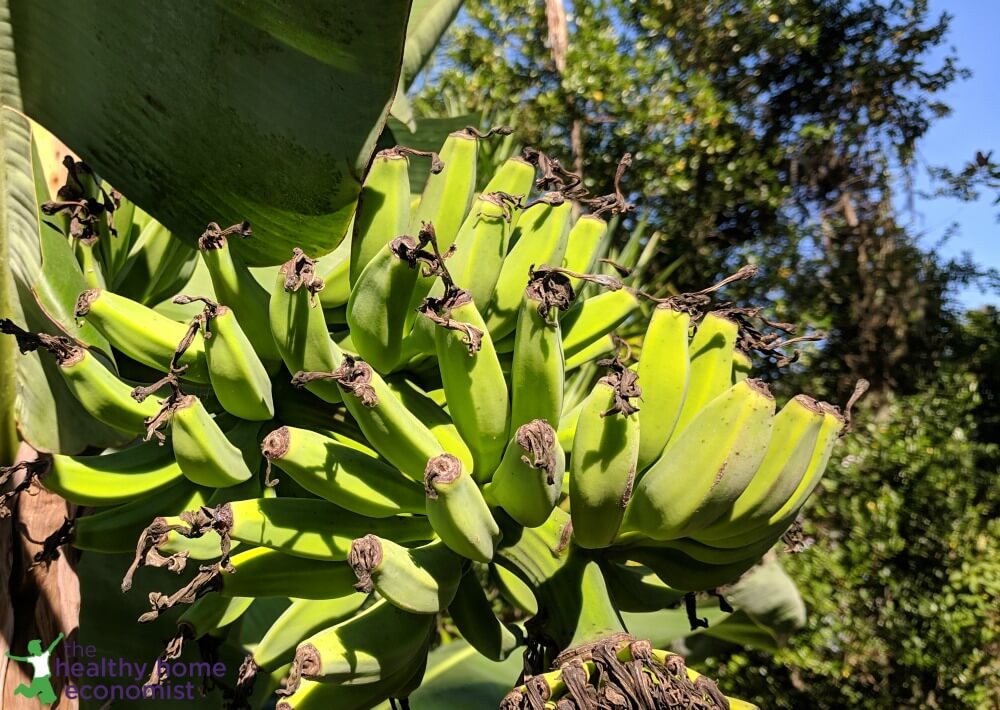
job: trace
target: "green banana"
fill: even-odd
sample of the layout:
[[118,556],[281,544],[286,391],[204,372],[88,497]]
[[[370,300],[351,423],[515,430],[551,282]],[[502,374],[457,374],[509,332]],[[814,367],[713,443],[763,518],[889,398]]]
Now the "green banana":
[[[450,134],[445,141],[439,154],[444,168],[438,173],[431,171],[418,204],[411,212],[410,234],[431,225],[436,235],[437,243],[448,254],[470,209],[475,189],[478,140],[474,132],[462,130]],[[418,278],[411,297],[405,328],[407,332],[420,323],[415,311],[437,281],[437,274],[425,269]]]
[[347,319],[354,348],[361,357],[382,373],[394,368],[400,358],[405,322],[409,313],[408,306],[418,275],[418,260],[420,252],[425,244],[425,232],[421,232],[419,241],[405,235],[395,237],[376,252],[359,276],[347,304]]
[[733,357],[739,332],[738,323],[723,312],[710,312],[704,316],[689,346],[690,360],[688,387],[682,408],[674,429],[674,435],[679,435],[709,402],[732,386],[733,374]]
[[[455,254],[448,259],[448,270],[454,282],[468,291],[477,307],[484,308],[489,302],[499,277],[506,253],[512,224],[519,209],[519,202],[509,194],[498,192],[484,192],[475,201],[454,241]],[[433,296],[440,295],[444,287],[438,285],[429,292]]]
[[253,421],[263,421],[273,418],[274,408],[270,377],[231,309],[202,297],[176,296],[172,302],[182,305],[201,300],[205,302],[205,309],[196,319],[200,325],[213,393],[227,412],[243,419]]
[[462,574],[462,559],[439,540],[419,547],[408,548],[370,534],[353,541],[348,561],[357,579],[356,590],[366,593],[376,591],[380,597],[408,612],[420,614],[435,614],[448,606],[453,598]]
[[95,236],[90,238],[77,238],[72,240],[73,250],[81,269],[86,285],[91,288],[103,289],[107,286],[100,260],[98,240]]
[[539,613],[539,606],[533,589],[516,575],[501,565],[491,564],[489,568],[491,578],[496,585],[501,596],[511,605],[530,617]]
[[392,518],[372,519],[352,513],[324,500],[297,498],[257,498],[230,502],[215,508],[204,508],[176,518],[161,517],[151,531],[150,537],[159,537],[158,529],[174,528],[186,537],[199,537],[211,531],[218,532],[221,538],[269,548],[293,556],[326,561],[343,561],[347,559],[352,541],[370,532],[401,543],[428,541],[433,538],[434,532],[425,518],[397,516]]
[[554,426],[558,424],[563,406],[565,364],[562,347],[562,336],[557,312],[568,308],[574,296],[568,277],[561,273],[541,268],[531,272],[529,283],[524,292],[515,333],[511,381],[512,400],[510,428],[514,430],[530,421],[541,419]]
[[95,456],[52,455],[42,482],[47,489],[78,505],[97,506],[111,506],[136,500],[157,493],[175,485],[183,476],[169,446],[163,447],[139,444],[110,454]]
[[748,354],[737,348],[733,354],[733,362],[732,385],[746,378],[752,373],[752,360]]
[[[595,265],[595,260],[601,242],[608,230],[608,224],[603,218],[593,215],[584,215],[575,222],[568,235],[566,251],[561,265],[569,271],[588,273]],[[572,277],[570,281],[575,290],[580,284],[580,279]]]
[[629,400],[642,394],[635,374],[617,357],[600,363],[609,367],[609,373],[598,382],[583,404],[576,428],[570,460],[569,491],[574,541],[581,547],[592,549],[606,547],[614,540],[633,492],[640,435],[639,419],[634,415],[639,411]]
[[474,570],[470,569],[461,577],[455,596],[448,607],[449,614],[464,639],[482,655],[493,661],[499,662],[505,660],[512,652],[525,643],[524,633],[517,626],[501,622],[496,616]]
[[199,239],[198,244],[202,259],[208,270],[216,298],[233,310],[240,327],[250,341],[268,373],[274,375],[280,366],[282,359],[272,334],[269,318],[270,294],[254,277],[245,263],[229,244],[228,238],[232,236],[246,238],[252,235],[249,223],[244,222],[224,229],[211,222]]
[[187,395],[166,406],[170,409],[171,437],[175,459],[185,476],[194,483],[211,487],[222,488],[236,485],[249,479],[254,474],[246,463],[241,450],[231,443],[213,418],[207,411],[199,398],[193,395]]
[[379,600],[370,607],[353,617],[309,637],[297,646],[292,674],[306,679],[346,685],[370,684],[394,675],[408,666],[413,657],[423,649],[435,623],[435,614],[414,614],[403,610],[386,600]]
[[272,623],[267,632],[253,650],[252,657],[257,666],[269,671],[275,670],[284,664],[292,661],[297,644],[304,638],[353,616],[367,599],[368,595],[356,593],[333,599],[311,599],[295,598],[287,609]]
[[612,559],[635,561],[647,567],[654,572],[659,579],[673,589],[684,592],[710,590],[734,582],[760,561],[760,554],[751,555],[745,559],[721,565],[705,564],[677,550],[665,547],[636,547],[613,552]]
[[[280,266],[269,302],[269,322],[275,344],[289,372],[312,371],[332,372],[340,365],[342,354],[330,337],[316,294],[324,288],[324,282],[315,274],[315,261],[304,254],[301,249],[295,248],[291,259]],[[305,385],[308,390],[325,401],[335,403],[341,401],[340,389],[332,382],[317,380]]]
[[231,568],[220,568],[216,590],[225,597],[294,597],[302,599],[320,599],[329,600],[358,595],[354,588],[355,576],[350,566],[342,562],[320,561],[293,556],[265,547],[258,547],[237,553],[230,558]]
[[425,509],[424,496],[420,487],[393,468],[368,453],[310,430],[281,426],[266,436],[260,447],[266,459],[290,475],[297,483],[310,492],[353,512],[375,518],[389,517],[402,513],[423,513]]
[[352,292],[366,267],[391,240],[408,232],[410,217],[410,186],[406,153],[395,147],[378,152],[373,159],[360,193],[353,231],[350,242],[349,283]]
[[254,600],[248,597],[223,597],[216,595],[206,595],[194,601],[177,620],[178,627],[184,631],[186,637],[196,639],[224,628],[240,619],[249,608]]
[[483,316],[491,336],[495,340],[501,339],[515,329],[524,290],[530,277],[530,269],[536,264],[561,264],[566,247],[572,212],[572,205],[560,196],[551,194],[527,207],[521,215],[511,237],[511,246],[503,263],[489,306],[483,309]]
[[621,611],[636,613],[650,613],[675,606],[682,600],[684,593],[668,586],[647,567],[633,562],[623,562],[603,560],[602,571],[616,605]]
[[210,489],[193,485],[185,480],[126,503],[103,509],[76,518],[74,522],[73,546],[81,550],[105,553],[119,553],[133,551],[136,537],[156,515],[175,515],[183,511],[197,508],[208,503]]
[[160,407],[155,400],[136,401],[131,394],[133,388],[118,379],[114,372],[105,367],[91,351],[82,347],[71,346],[63,349],[56,355],[60,372],[72,394],[88,413],[99,421],[117,429],[133,434],[146,433],[146,420],[156,415]]
[[[162,316],[146,306],[106,290],[90,289],[80,294],[74,312],[77,318],[85,318],[93,325],[118,349],[136,361],[162,372],[169,372],[179,345],[188,337],[188,326]],[[210,380],[202,337],[196,332],[177,362],[178,367],[186,367],[181,375],[183,379],[206,385]]]
[[[741,547],[749,542],[769,538],[776,540],[795,519],[822,477],[837,442],[842,434],[846,420],[838,408],[820,401],[818,405],[823,413],[823,420],[806,469],[792,488],[791,483],[796,477],[789,468],[789,480],[780,482],[768,495],[766,504],[737,522],[727,525],[720,520],[718,526],[714,525],[696,533],[696,539],[716,547]],[[779,506],[765,518],[763,512]]]
[[510,414],[507,383],[485,324],[468,292],[458,289],[450,290],[436,308],[428,301],[423,313],[437,324],[436,345],[440,372],[451,415],[458,430],[471,451],[474,463],[472,471],[477,481],[487,481],[499,462],[507,443]]
[[151,220],[142,229],[131,247],[126,261],[112,283],[115,293],[126,294],[135,301],[151,307],[175,294],[191,277],[197,264],[198,253],[158,222]]
[[770,439],[775,403],[765,383],[747,378],[708,403],[679,435],[673,437],[660,457],[639,480],[628,511],[625,527],[655,540],[669,540],[687,536],[714,523],[742,493],[759,467],[766,453]]
[[501,462],[492,479],[483,489],[483,494],[490,505],[502,507],[515,521],[526,527],[535,527],[544,523],[561,496],[565,469],[565,455],[557,440],[555,431],[545,420],[534,420],[518,428],[508,446]]
[[449,415],[438,403],[406,377],[396,376],[386,380],[387,386],[399,399],[408,411],[412,413],[422,422],[438,441],[444,450],[457,456],[468,469],[472,471],[473,463],[472,455]]
[[769,446],[762,462],[748,485],[722,516],[705,529],[695,534],[695,539],[716,535],[729,536],[734,530],[752,530],[775,514],[792,495],[808,469],[813,458],[825,418],[819,403],[805,395],[798,395],[787,403],[774,418]]
[[449,454],[443,454],[430,459],[427,463],[424,482],[427,495],[427,513],[428,519],[435,532],[447,546],[457,553],[474,561],[489,562],[493,556],[500,538],[500,531],[479,488],[457,458]]
[[[483,189],[482,194],[495,193],[503,193],[526,200],[533,187],[535,176],[535,167],[522,157],[516,155],[507,159],[494,173]],[[519,213],[515,213],[511,222],[516,222]]]
[[691,319],[689,311],[674,307],[669,301],[656,306],[646,330],[637,370],[639,378],[643,383],[643,407],[639,412],[640,438],[637,468],[642,471],[659,458],[671,436],[685,400],[689,377],[688,334]]
[[299,384],[317,379],[334,380],[344,391],[343,402],[357,423],[369,444],[404,475],[418,482],[423,482],[424,470],[429,459],[443,452],[442,446],[416,415],[408,410],[392,392],[378,373],[367,363],[345,354],[341,366],[332,372],[296,373],[293,383]]
[[640,308],[637,296],[631,289],[621,286],[621,282],[613,277],[596,277],[608,287],[613,289],[578,302],[564,314],[561,320],[563,339],[563,350],[567,361],[576,364],[576,356],[609,334]]
[[[345,308],[351,293],[350,268],[350,258],[353,242],[352,235],[354,227],[353,222],[346,236],[334,251],[317,260],[316,267],[324,283],[324,288],[318,292],[319,300],[329,323],[331,313]],[[346,323],[346,314],[345,319],[340,321]]]
[[589,344],[578,350],[571,356],[565,359],[565,371],[568,373],[589,363],[611,352],[615,349],[615,336],[611,333],[598,338]]
[[476,174],[476,158],[478,143],[476,135],[468,130],[459,130],[448,135],[440,152],[440,160],[443,164],[443,169],[436,173],[432,168],[416,209],[412,212],[409,226],[411,231],[416,231],[425,223],[433,224],[441,243],[448,246],[453,242],[469,210],[475,190]]

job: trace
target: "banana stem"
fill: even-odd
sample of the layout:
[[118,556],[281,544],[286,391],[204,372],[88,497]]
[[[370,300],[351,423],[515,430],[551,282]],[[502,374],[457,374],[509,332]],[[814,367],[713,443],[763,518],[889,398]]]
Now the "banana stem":
[[557,653],[627,632],[613,602],[598,564],[578,548],[566,549],[568,515],[557,510],[543,526],[535,528],[522,528],[509,524],[505,526],[503,542],[498,552],[499,560],[533,587],[539,604],[538,625],[529,631]]

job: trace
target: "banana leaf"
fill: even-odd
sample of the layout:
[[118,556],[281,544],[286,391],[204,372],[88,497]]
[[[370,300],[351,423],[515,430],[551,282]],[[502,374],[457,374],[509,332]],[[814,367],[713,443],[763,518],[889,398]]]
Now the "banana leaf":
[[0,6],[0,16],[9,15],[14,51],[4,53],[4,81],[19,85],[20,99],[4,90],[3,103],[21,109],[52,131],[104,178],[192,246],[209,221],[230,224],[246,219],[253,224],[255,236],[237,247],[252,265],[276,264],[287,259],[294,245],[317,257],[335,248],[346,232],[359,193],[361,177],[385,120],[399,77],[409,9],[409,0],[386,0],[362,9],[352,3],[294,0],[250,3],[239,0],[153,4],[119,0],[99,2],[7,0]]

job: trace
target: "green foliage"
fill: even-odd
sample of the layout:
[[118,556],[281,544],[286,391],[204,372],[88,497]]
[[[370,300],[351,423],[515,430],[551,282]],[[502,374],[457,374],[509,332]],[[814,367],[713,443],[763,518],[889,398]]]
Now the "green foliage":
[[385,119],[399,76],[409,1],[391,0],[366,13],[321,2],[210,2],[163,6],[115,1],[95,7],[73,2],[40,3],[9,0],[10,29],[16,51],[4,54],[4,73],[19,83],[24,112],[51,130],[105,178],[192,246],[208,221],[228,224],[249,219],[258,238],[240,245],[245,259],[254,265],[278,263],[295,244],[317,255],[331,251],[342,239],[353,214],[363,172]]
[[[1000,451],[993,435],[983,436],[991,423],[981,417],[987,405],[995,415],[996,401],[985,401],[978,379],[953,365],[917,395],[891,399],[877,416],[848,438],[840,460],[833,462],[804,528],[817,542],[810,550],[787,561],[789,572],[799,583],[810,611],[807,630],[794,637],[790,646],[771,657],[738,651],[717,661],[719,680],[771,707],[878,708],[891,707],[988,707],[1000,699],[1000,613],[995,602],[1000,592],[1000,492],[995,483]],[[973,350],[990,357],[994,373],[998,364],[997,313],[974,314],[962,340]],[[992,320],[990,331],[982,330],[982,320]]]

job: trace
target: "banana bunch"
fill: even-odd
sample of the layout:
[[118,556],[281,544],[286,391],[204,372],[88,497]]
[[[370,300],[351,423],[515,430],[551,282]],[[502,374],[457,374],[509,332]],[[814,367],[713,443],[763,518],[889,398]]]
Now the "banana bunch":
[[[619,184],[631,157],[623,159],[611,195],[594,197],[557,161],[532,148],[504,163],[477,195],[477,146],[496,132],[453,132],[436,155],[398,147],[377,153],[367,174],[351,232],[338,249],[323,257],[296,250],[276,268],[249,270],[237,242],[253,236],[250,224],[208,225],[195,252],[181,247],[166,230],[75,163],[62,196],[45,213],[59,217],[89,282],[74,312],[112,344],[108,352],[85,346],[70,332],[33,333],[2,319],[0,330],[17,338],[21,351],[47,351],[86,412],[123,433],[123,448],[94,455],[51,455],[25,473],[85,510],[62,535],[90,554],[136,551],[122,590],[145,565],[185,574],[191,558],[200,562],[176,591],[151,595],[147,622],[179,605],[190,605],[165,656],[175,658],[184,638],[219,637],[259,599],[282,597],[293,600],[247,657],[226,703],[233,708],[266,705],[262,692],[277,691],[279,708],[365,708],[418,688],[443,614],[474,648],[497,662],[524,648],[526,676],[502,707],[716,707],[741,707],[674,657],[627,635],[619,610],[653,611],[687,598],[694,624],[693,594],[735,582],[781,539],[817,485],[849,415],[802,394],[778,409],[766,383],[749,376],[752,353],[788,359],[779,349],[793,342],[761,329],[756,311],[728,305],[709,311],[712,294],[733,280],[753,276],[752,267],[700,292],[659,300],[625,284],[617,271],[594,272],[612,233],[605,218],[632,210]],[[421,195],[410,194],[409,161],[430,157],[430,175]],[[637,356],[614,332],[624,324],[645,328]],[[497,595],[514,615],[495,612]],[[573,202],[591,212],[574,219]]]

